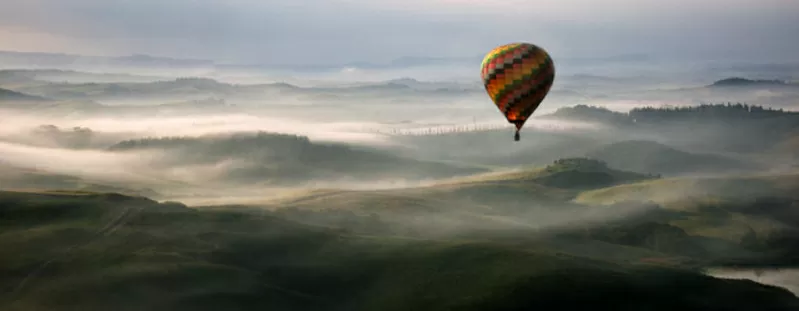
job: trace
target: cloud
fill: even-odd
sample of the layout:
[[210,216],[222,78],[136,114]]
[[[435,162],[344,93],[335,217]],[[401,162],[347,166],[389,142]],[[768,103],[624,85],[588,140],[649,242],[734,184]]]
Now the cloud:
[[766,0],[710,0],[698,1],[610,0],[508,1],[468,0],[298,0],[288,1],[266,0],[24,0],[5,4],[0,16],[0,29],[23,29],[60,38],[64,50],[80,49],[79,45],[91,41],[98,53],[110,51],[200,57],[242,62],[303,63],[333,63],[355,61],[384,61],[409,55],[458,56],[477,56],[496,45],[510,41],[534,41],[557,53],[590,55],[632,52],[697,51],[711,53],[718,51],[741,50],[740,54],[791,54],[787,50],[799,44],[791,39],[799,29],[794,17],[799,13],[799,4],[794,1]]

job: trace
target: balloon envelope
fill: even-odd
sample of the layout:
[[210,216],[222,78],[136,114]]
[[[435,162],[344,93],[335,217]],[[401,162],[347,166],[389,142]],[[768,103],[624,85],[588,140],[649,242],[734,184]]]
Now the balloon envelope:
[[535,45],[527,43],[512,43],[497,47],[489,52],[484,58],[482,65],[482,77],[486,91],[495,104],[505,116],[509,123],[515,124],[518,131],[522,127],[530,115],[536,110],[551,88],[555,75],[555,70],[553,62],[548,53],[543,49]]

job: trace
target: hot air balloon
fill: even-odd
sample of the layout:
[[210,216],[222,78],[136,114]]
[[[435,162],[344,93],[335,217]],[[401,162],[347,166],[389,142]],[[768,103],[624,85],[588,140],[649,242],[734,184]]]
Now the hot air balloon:
[[528,43],[511,43],[494,48],[484,58],[482,64],[482,78],[486,91],[494,103],[505,116],[508,122],[516,126],[515,141],[519,141],[520,137],[519,132],[529,117],[538,107],[547,95],[554,80],[555,72],[553,61],[545,50],[535,45]]

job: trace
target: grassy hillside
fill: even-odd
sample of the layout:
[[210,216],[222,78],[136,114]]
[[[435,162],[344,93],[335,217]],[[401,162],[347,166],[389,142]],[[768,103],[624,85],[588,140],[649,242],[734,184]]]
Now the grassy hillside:
[[[639,204],[647,202],[661,206],[668,210],[677,212],[681,217],[665,220],[669,224],[679,227],[691,234],[722,239],[744,244],[750,249],[763,250],[772,247],[782,248],[782,243],[789,240],[796,241],[799,236],[799,194],[794,190],[799,188],[799,174],[787,174],[787,175],[728,178],[672,178],[618,186],[584,192],[577,196],[574,202],[579,204],[612,206],[624,203],[629,204]],[[799,255],[796,251],[782,249],[788,253],[774,257],[778,260],[795,261]]]
[[[560,159],[543,168],[504,173],[491,173],[451,179],[432,186],[376,191],[341,191],[335,190],[319,192],[311,195],[280,201],[280,204],[294,206],[302,205],[309,206],[319,202],[324,202],[333,206],[341,206],[347,209],[358,209],[362,207],[369,210],[376,210],[386,207],[395,206],[403,211],[419,209],[424,210],[447,211],[445,207],[432,207],[437,205],[456,206],[458,210],[476,209],[485,212],[489,210],[517,211],[542,203],[562,203],[572,198],[583,190],[603,188],[614,185],[650,179],[655,177],[636,173],[615,170],[609,168],[601,162],[583,158]],[[375,200],[384,202],[379,204]]]
[[799,174],[792,173],[778,175],[723,177],[687,178],[669,178],[624,185],[584,192],[576,198],[576,202],[595,204],[611,204],[620,202],[639,201],[650,201],[667,206],[675,202],[700,198],[722,200],[749,200],[759,197],[774,196],[799,198],[799,194],[795,190],[799,185]]
[[588,153],[587,156],[605,161],[610,166],[619,169],[640,172],[646,172],[671,175],[739,171],[753,168],[752,164],[713,154],[695,154],[676,149],[660,143],[650,141],[632,140],[609,144]]
[[[509,173],[493,173],[458,179],[433,186],[377,191],[350,191],[332,190],[318,191],[272,202],[265,205],[286,217],[304,223],[341,228],[367,234],[399,234],[412,236],[445,238],[464,237],[523,244],[536,239],[519,238],[527,235],[566,238],[565,242],[552,247],[607,259],[610,252],[633,258],[683,256],[706,262],[755,262],[779,264],[799,263],[799,254],[786,247],[788,241],[796,241],[799,236],[794,233],[799,227],[799,215],[793,211],[799,200],[795,192],[799,179],[796,175],[729,178],[682,178],[658,179],[645,175],[608,169],[601,162],[578,158],[560,160],[546,168]],[[640,253],[640,249],[654,251],[660,255]],[[630,246],[636,250],[618,249],[619,245]]]
[[88,191],[101,192],[116,192],[129,195],[139,195],[151,197],[158,197],[159,193],[149,188],[127,184],[123,185],[111,185],[96,181],[69,175],[52,173],[35,169],[14,167],[0,162],[0,189],[10,189],[39,191],[46,190]]
[[611,263],[540,250],[525,250],[478,242],[430,241],[392,237],[371,237],[342,234],[331,230],[300,225],[276,217],[267,212],[209,211],[190,209],[178,204],[160,204],[146,199],[104,194],[73,196],[1,192],[0,197],[0,275],[0,302],[4,310],[75,310],[98,309],[131,310],[409,310],[512,310],[544,305],[564,307],[590,306],[608,309],[631,308],[653,310],[752,310],[774,310],[798,306],[797,298],[786,291],[745,281],[716,279],[688,272],[643,264]]
[[618,184],[655,178],[651,175],[647,175],[626,171],[615,170],[608,167],[606,163],[596,160],[585,158],[570,158],[568,159],[559,159],[545,169],[546,174],[537,178],[541,184],[557,188],[568,188],[581,189],[602,188]]
[[799,131],[797,131],[778,144],[771,150],[773,153],[773,157],[779,156],[783,156],[787,158],[787,166],[791,166],[799,169]]

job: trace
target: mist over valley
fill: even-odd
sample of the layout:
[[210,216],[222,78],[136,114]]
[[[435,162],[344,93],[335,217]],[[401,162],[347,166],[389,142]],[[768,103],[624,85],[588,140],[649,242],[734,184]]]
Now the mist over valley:
[[[409,2],[404,9],[392,2],[301,5],[304,16],[288,5],[169,1],[174,16],[166,18],[148,2],[119,4],[120,10],[92,0],[58,3],[47,1],[10,5],[24,20],[0,11],[0,89],[0,310],[506,310],[595,307],[624,310],[791,310],[799,308],[795,278],[799,258],[799,62],[792,55],[790,4],[778,12],[736,0],[716,11],[697,4],[696,16],[677,26],[663,18],[685,13],[615,0],[618,10],[595,9],[598,20],[558,4],[540,4],[546,17],[514,2],[485,8],[481,3]],[[511,26],[535,30],[556,69],[552,86],[514,139],[515,128],[497,108],[479,68],[486,51],[511,38],[532,36]],[[749,28],[728,22],[744,17],[735,7],[769,23]],[[760,40],[756,49],[731,38],[739,35]],[[52,18],[43,18],[45,2],[54,5]],[[308,22],[300,27],[276,12]]]

